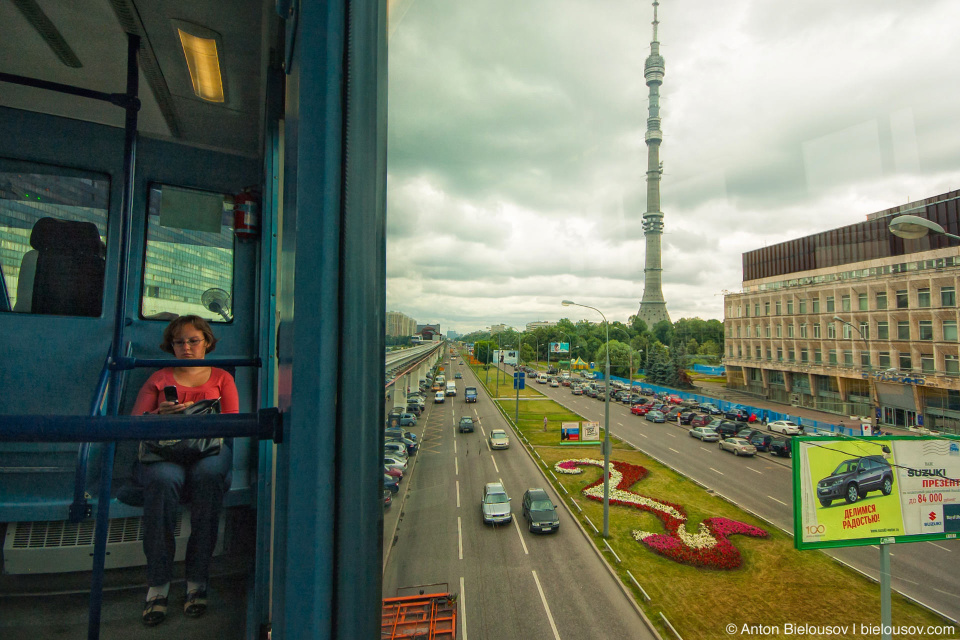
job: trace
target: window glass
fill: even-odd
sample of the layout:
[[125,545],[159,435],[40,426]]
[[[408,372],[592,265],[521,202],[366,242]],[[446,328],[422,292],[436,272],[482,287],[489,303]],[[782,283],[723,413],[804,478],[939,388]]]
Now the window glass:
[[794,306],[793,300],[791,299],[787,301],[786,306],[787,310],[787,314],[793,314]]
[[843,339],[850,339],[852,336],[852,327],[847,324],[842,324],[842,333]]
[[800,337],[802,338],[806,338],[808,337],[807,333],[807,324],[805,323],[801,323],[800,326]]
[[834,312],[835,308],[834,297],[829,295],[826,299],[826,312]]
[[860,363],[862,367],[870,367],[870,353],[866,351],[860,351]]
[[957,321],[943,321],[943,339],[946,341],[957,341],[958,337],[957,328]]
[[777,315],[781,315],[782,311],[782,305],[781,301],[776,301],[775,306],[775,314]]
[[232,319],[234,247],[232,200],[222,194],[155,184],[150,190],[148,206],[147,239],[141,306],[141,317],[150,318],[162,313],[193,314],[211,321],[226,322]]
[[814,352],[814,362],[820,364],[818,363],[822,363],[822,353],[820,349],[815,349]]
[[781,348],[777,348],[777,361],[782,363],[783,359],[783,349]]
[[859,327],[860,337],[865,340],[869,340],[869,324],[865,321],[861,321]]
[[834,322],[827,323],[827,339],[836,339],[836,328]]
[[837,351],[835,350],[830,350],[829,353],[829,364],[835,365],[838,363],[837,358]]
[[897,330],[898,340],[910,340],[910,329],[908,321],[898,321]]
[[908,371],[912,369],[912,360],[910,354],[899,354],[899,369],[902,371]]
[[812,312],[815,313],[819,313],[820,311],[820,303],[819,298],[816,298],[812,299]]
[[770,316],[770,303],[765,301],[764,306],[764,315]]
[[933,340],[933,334],[932,321],[928,320],[923,321],[919,321],[919,340]]
[[878,339],[885,340],[889,339],[889,326],[887,321],[881,321],[877,323],[877,335]]
[[929,288],[918,289],[917,295],[918,299],[918,307],[926,308],[931,306],[931,297]]
[[879,311],[887,308],[887,297],[886,292],[878,292],[876,295],[876,307]]
[[782,335],[782,325],[778,324],[776,327],[776,337],[781,339]]
[[800,351],[801,357],[801,362],[803,363],[807,363],[808,361],[808,349],[804,348],[803,347]]
[[935,371],[934,359],[933,354],[921,354],[921,368],[922,372],[927,373],[934,373]]
[[944,355],[945,363],[945,370],[948,375],[956,375],[960,374],[960,358],[956,355]]
[[853,365],[853,354],[852,350],[845,350],[843,353],[843,359],[844,365],[851,366]]
[[27,172],[0,172],[0,262],[9,300],[0,301],[0,309],[24,313],[84,316],[100,316],[102,312],[106,233],[110,182],[108,178],[93,174],[84,175],[70,170],[34,165]]
[[941,299],[941,305],[945,307],[951,307],[956,306],[956,296],[954,287],[941,287],[940,291]]
[[868,297],[866,293],[859,293],[858,296],[858,310],[864,311],[868,310]]
[[849,295],[843,295],[841,301],[842,311],[847,312],[851,311],[851,299]]
[[801,299],[800,301],[799,299],[799,313],[802,313],[800,314],[806,313],[806,307],[807,309],[806,301],[805,299]]
[[908,308],[908,291],[904,290],[901,290],[896,292],[896,304],[897,308]]
[[758,360],[761,359],[762,355],[762,352],[761,347],[756,347],[755,349],[756,353],[756,357]]
[[883,351],[878,353],[878,361],[880,369],[888,369],[891,365],[890,352]]

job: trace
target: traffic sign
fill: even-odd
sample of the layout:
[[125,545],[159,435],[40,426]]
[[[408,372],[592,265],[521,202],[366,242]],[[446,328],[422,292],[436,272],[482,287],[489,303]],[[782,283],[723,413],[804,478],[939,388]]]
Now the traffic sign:
[[514,373],[514,389],[521,390],[525,388],[525,373],[521,371]]

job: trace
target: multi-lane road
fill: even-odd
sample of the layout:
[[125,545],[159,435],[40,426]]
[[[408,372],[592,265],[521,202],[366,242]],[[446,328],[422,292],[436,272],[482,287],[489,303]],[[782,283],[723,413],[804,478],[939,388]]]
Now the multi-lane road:
[[[510,430],[490,399],[481,391],[478,403],[465,404],[462,389],[471,384],[481,389],[468,366],[457,364],[447,368],[450,375],[459,370],[465,378],[457,381],[458,395],[441,404],[430,404],[414,429],[422,444],[397,498],[385,517],[385,547],[384,596],[394,596],[398,587],[441,582],[458,594],[460,638],[515,638],[552,640],[579,638],[654,638],[642,615],[577,525],[516,437],[512,437],[510,449],[490,451],[486,438],[494,427]],[[561,526],[557,534],[530,534],[520,513],[523,491],[532,487],[545,488],[559,508]],[[513,523],[501,526],[483,525],[479,501],[486,482],[502,482],[512,500]],[[458,434],[457,424],[462,415],[472,416],[480,425],[473,433]]]
[[[762,453],[753,458],[740,458],[723,451],[714,443],[703,443],[688,435],[688,427],[674,424],[656,424],[631,414],[627,405],[611,402],[610,418],[612,435],[622,439],[688,477],[788,532],[793,532],[793,499],[791,461]],[[955,621],[960,620],[960,575],[955,569],[960,559],[960,540],[910,543],[896,546],[891,555],[892,588]],[[604,403],[585,396],[574,396],[567,387],[554,388],[537,384],[538,390],[587,419],[603,421]],[[829,554],[879,581],[879,551],[876,546],[829,550]]]

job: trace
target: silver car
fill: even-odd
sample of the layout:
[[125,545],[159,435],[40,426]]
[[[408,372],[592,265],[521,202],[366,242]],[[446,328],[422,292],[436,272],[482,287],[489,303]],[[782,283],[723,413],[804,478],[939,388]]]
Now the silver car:
[[505,430],[501,429],[495,429],[490,432],[489,439],[489,445],[491,449],[505,449],[509,448],[509,439]]
[[487,483],[484,488],[481,504],[481,510],[484,523],[498,524],[511,522],[512,518],[512,514],[510,506],[510,500],[502,484],[498,483]]
[[704,442],[717,442],[720,440],[719,433],[712,428],[704,426],[698,426],[690,429],[688,432],[691,437],[697,438]]
[[719,440],[719,446],[720,450],[725,450],[733,452],[736,456],[754,456],[757,452],[756,447],[743,438],[735,437],[731,437],[724,440]]

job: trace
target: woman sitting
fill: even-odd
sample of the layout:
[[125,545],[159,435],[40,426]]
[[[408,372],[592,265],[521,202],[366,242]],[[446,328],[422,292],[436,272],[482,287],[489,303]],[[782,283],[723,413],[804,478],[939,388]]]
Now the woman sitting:
[[[184,612],[189,618],[205,614],[207,606],[207,583],[212,555],[217,540],[219,519],[232,465],[232,450],[225,439],[219,453],[185,464],[167,461],[137,463],[134,477],[144,488],[144,550],[147,560],[148,591],[141,621],[151,627],[165,620],[175,552],[175,526],[181,498],[189,496],[191,532],[186,551],[186,569],[187,589]],[[199,400],[220,398],[221,413],[238,413],[238,395],[233,378],[223,370],[207,366],[189,367],[178,366],[161,369],[152,375],[140,389],[132,415],[180,413]],[[164,331],[160,348],[178,359],[202,359],[214,350],[217,341],[207,321],[197,316],[189,315],[172,320]],[[176,387],[176,401],[166,399],[166,387]]]

